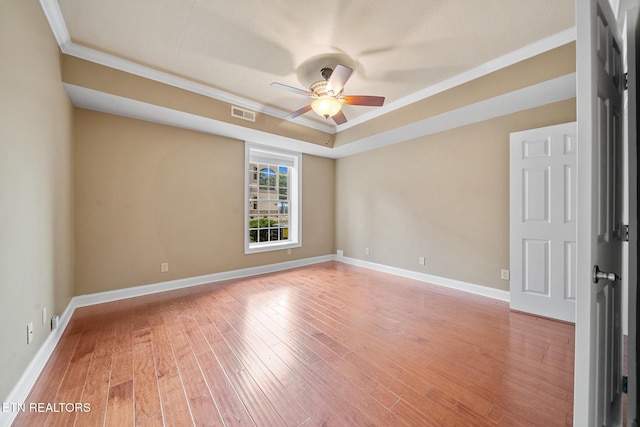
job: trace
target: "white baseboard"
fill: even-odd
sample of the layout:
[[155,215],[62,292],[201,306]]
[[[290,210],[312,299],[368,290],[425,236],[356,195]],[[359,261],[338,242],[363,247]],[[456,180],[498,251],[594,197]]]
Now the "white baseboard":
[[[76,308],[177,289],[205,284],[275,272],[334,260],[342,263],[353,265],[433,284],[455,289],[503,301],[509,301],[509,292],[451,279],[421,273],[343,256],[343,252],[339,250],[336,255],[328,255],[254,267],[234,270],[140,286],[73,297],[61,316],[58,328],[49,335],[5,401],[9,403],[20,404],[24,402],[51,355],[68,324]],[[18,413],[0,411],[0,426],[9,427]]]
[[[17,383],[9,394],[4,402],[10,404],[21,404],[25,402],[32,388],[54,350],[63,333],[67,326],[75,308],[70,301],[59,320],[58,327],[50,333],[30,363]],[[0,410],[0,426],[7,427],[11,425],[18,413],[14,411],[5,412]]]
[[76,307],[80,307],[92,305],[172,290],[204,284],[252,276],[274,272],[335,260],[335,255],[321,256],[266,265],[233,270],[206,275],[173,280],[154,284],[144,285],[104,292],[83,295],[74,297],[72,301]]
[[338,257],[338,261],[348,264],[362,267],[403,277],[408,278],[421,282],[425,282],[474,294],[498,300],[510,302],[510,293],[506,291],[461,281],[399,268],[370,262],[344,256]]
[[[315,257],[235,270],[188,278],[128,288],[73,297],[60,317],[59,327],[51,332],[25,371],[4,402],[11,404],[21,404],[25,402],[33,386],[55,348],[70,320],[76,308],[161,292],[209,283],[275,272],[318,263],[335,260],[335,254]],[[0,410],[0,427],[9,427],[19,412],[4,412]]]

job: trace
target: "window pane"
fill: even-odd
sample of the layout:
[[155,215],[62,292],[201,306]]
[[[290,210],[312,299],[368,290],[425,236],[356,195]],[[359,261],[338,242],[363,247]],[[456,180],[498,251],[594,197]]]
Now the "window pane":
[[278,184],[279,188],[283,189],[287,189],[288,187],[288,176],[286,175],[280,175],[278,179]]
[[269,187],[268,192],[268,198],[271,200],[277,200],[278,198],[278,194],[275,187]]
[[255,229],[258,228],[259,224],[259,220],[258,217],[254,216],[250,216],[249,224],[249,228],[251,229]]
[[275,186],[276,175],[272,166],[263,164],[260,164],[259,167],[260,172],[259,175],[259,179],[260,187],[263,188],[271,187]]
[[249,181],[251,185],[257,185],[258,181],[258,165],[255,163],[250,163],[249,172]]
[[299,189],[298,178],[300,172],[301,158],[300,154],[262,147],[248,145],[247,155],[248,177],[248,197],[245,214],[248,219],[248,241],[247,252],[269,250],[270,244],[274,244],[274,249],[278,249],[278,243],[286,243],[297,244],[299,240],[299,212],[289,212],[292,207],[298,206]]

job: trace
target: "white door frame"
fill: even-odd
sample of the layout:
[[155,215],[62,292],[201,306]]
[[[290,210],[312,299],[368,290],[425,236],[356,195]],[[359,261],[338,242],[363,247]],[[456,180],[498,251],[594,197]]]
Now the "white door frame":
[[637,148],[638,138],[638,87],[640,70],[638,52],[640,48],[640,7],[637,6],[628,13],[627,20],[627,36],[628,92],[628,112],[627,116],[628,142],[627,161],[629,201],[628,205],[629,237],[628,278],[627,282],[629,291],[628,296],[628,392],[627,415],[627,426],[632,427],[637,420],[638,400],[637,396],[638,390],[637,351],[637,303],[638,257],[638,179],[637,168],[638,152]]

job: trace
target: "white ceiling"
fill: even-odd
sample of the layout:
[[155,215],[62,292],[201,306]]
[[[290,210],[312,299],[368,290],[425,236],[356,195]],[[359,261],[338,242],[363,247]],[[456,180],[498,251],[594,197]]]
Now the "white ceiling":
[[[455,81],[458,77],[493,69],[485,66],[512,52],[522,50],[544,39],[567,33],[575,24],[575,0],[327,0],[323,1],[287,0],[57,0],[63,21],[57,25],[65,27],[73,45],[98,51],[202,84],[243,99],[263,110],[281,110],[282,116],[305,105],[309,99],[269,86],[274,81],[305,89],[314,81],[321,79],[320,68],[341,63],[355,69],[344,90],[346,95],[378,95],[386,97],[386,106],[400,104],[446,81]],[[345,106],[345,113],[351,124],[375,115],[373,107]],[[311,112],[305,118],[325,122]]]

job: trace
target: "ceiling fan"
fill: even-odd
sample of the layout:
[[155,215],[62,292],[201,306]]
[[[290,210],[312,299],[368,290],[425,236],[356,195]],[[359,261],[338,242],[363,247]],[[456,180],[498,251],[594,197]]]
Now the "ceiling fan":
[[270,85],[297,94],[310,97],[314,99],[310,104],[286,116],[287,119],[292,119],[312,110],[321,116],[327,119],[331,117],[335,123],[339,125],[347,122],[347,118],[342,111],[343,104],[365,106],[382,106],[386,98],[379,96],[356,96],[342,95],[345,84],[354,70],[350,68],[342,65],[337,65],[333,70],[330,68],[322,68],[320,72],[324,80],[318,81],[312,84],[309,91],[274,82]]

